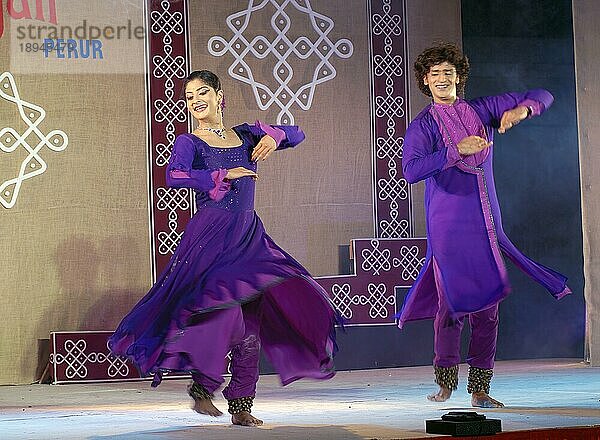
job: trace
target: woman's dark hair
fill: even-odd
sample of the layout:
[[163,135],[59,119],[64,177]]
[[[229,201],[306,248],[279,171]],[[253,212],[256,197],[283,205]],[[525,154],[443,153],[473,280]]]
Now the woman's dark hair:
[[190,73],[185,80],[183,85],[184,91],[188,83],[194,80],[200,80],[212,88],[217,92],[221,89],[221,84],[220,80],[217,75],[210,71],[206,70],[198,70]]
[[[212,72],[208,70],[198,70],[190,73],[184,81],[181,95],[183,98],[188,83],[194,80],[200,80],[215,90],[215,92],[222,90],[221,82],[218,76]],[[225,96],[223,95],[221,102],[221,110],[224,110],[226,106],[225,101]]]
[[458,46],[452,43],[440,43],[423,51],[417,58],[413,67],[417,84],[422,93],[430,97],[432,96],[431,92],[428,85],[424,84],[423,79],[433,66],[447,62],[455,67],[459,81],[457,85],[457,94],[464,95],[465,86],[467,82],[469,71],[469,63],[468,59],[462,52]]

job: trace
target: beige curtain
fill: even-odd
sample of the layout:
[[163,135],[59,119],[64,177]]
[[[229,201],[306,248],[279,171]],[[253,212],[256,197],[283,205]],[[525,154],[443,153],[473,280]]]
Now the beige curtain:
[[[123,2],[82,2],[78,0],[63,0],[57,3],[55,27],[51,22],[47,1],[44,21],[35,20],[35,2],[31,2],[33,19],[16,19],[4,13],[5,33],[0,39],[0,75],[4,74],[0,88],[6,95],[20,95],[19,103],[0,97],[0,130],[12,129],[18,136],[25,137],[15,149],[15,138],[2,136],[3,148],[0,152],[0,184],[18,178],[22,165],[27,173],[48,166],[44,172],[21,181],[18,196],[14,197],[15,186],[5,186],[0,213],[0,254],[2,258],[2,281],[0,285],[0,384],[33,382],[39,369],[38,340],[49,338],[50,331],[85,330],[112,330],[122,316],[150,285],[150,259],[147,193],[146,122],[144,64],[144,40],[126,31],[143,25],[143,0]],[[45,56],[39,47],[53,26],[67,38],[78,28],[81,39],[95,27],[108,33],[96,40],[102,41],[102,56],[83,58],[84,53],[62,51],[63,59],[54,51]],[[56,129],[59,147],[65,134],[68,141],[62,151],[55,151],[45,144],[29,161],[26,144],[32,149]],[[106,38],[112,30],[121,38]],[[25,113],[20,114],[18,103],[24,105]],[[32,104],[46,113],[41,122],[39,109]]]
[[600,151],[597,146],[600,135],[599,83],[600,79],[600,48],[598,44],[597,24],[600,19],[600,4],[593,0],[578,0],[573,2],[577,100],[582,204],[583,238],[586,315],[586,359],[594,366],[600,366],[600,211],[600,200],[598,187],[600,183]]

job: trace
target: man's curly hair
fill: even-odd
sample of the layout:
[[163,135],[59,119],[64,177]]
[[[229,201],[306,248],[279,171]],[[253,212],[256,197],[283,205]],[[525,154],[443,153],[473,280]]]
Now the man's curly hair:
[[417,58],[414,64],[413,68],[417,84],[422,93],[430,97],[432,96],[430,89],[423,81],[424,78],[433,66],[446,62],[454,66],[460,81],[457,85],[457,94],[463,96],[466,83],[468,78],[469,70],[469,62],[467,58],[456,44],[450,43],[440,43],[432,47],[425,49]]

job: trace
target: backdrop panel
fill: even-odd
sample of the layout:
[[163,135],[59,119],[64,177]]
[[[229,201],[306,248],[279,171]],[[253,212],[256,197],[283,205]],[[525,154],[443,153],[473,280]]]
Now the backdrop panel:
[[[38,340],[47,338],[52,330],[110,330],[150,285],[149,232],[147,190],[143,2],[82,2],[75,0],[1,2],[4,27],[0,42],[0,192],[0,251],[2,259],[0,346],[0,384],[29,382],[35,379],[38,364]],[[44,38],[63,41],[61,47],[44,53]],[[84,47],[96,41],[96,55]],[[69,38],[77,46],[69,50],[65,43]]]
[[[260,119],[273,123],[301,125],[308,139],[296,150],[275,155],[261,167],[256,207],[272,236],[315,275],[334,275],[319,278],[336,303],[351,317],[350,324],[394,324],[393,315],[397,309],[396,287],[410,286],[423,260],[425,241],[400,242],[414,235],[410,187],[402,177],[400,166],[402,142],[407,120],[405,9],[403,2],[354,0],[341,7],[331,2],[275,1],[231,1],[216,5],[199,2],[155,2],[150,13],[151,31],[150,90],[158,96],[151,97],[152,125],[152,187],[156,267],[159,272],[170,255],[193,209],[189,194],[164,189],[164,158],[172,146],[174,132],[185,125],[184,103],[182,95],[183,70],[210,69],[221,76],[228,106],[225,114],[228,125]],[[335,276],[349,253],[354,262],[354,273],[345,277]],[[174,121],[168,124],[161,119],[165,99],[169,102]],[[350,252],[341,250],[357,237],[373,237],[355,242]],[[405,278],[396,275],[397,271],[407,274]]]
[[[319,278],[351,325],[340,337],[339,369],[423,364],[431,361],[431,322],[415,323],[398,332],[392,318],[422,263],[425,243],[421,188],[408,186],[401,174],[400,164],[405,126],[426,101],[413,86],[411,65],[415,55],[435,39],[460,41],[460,2],[440,0],[409,2],[392,0],[308,1],[299,0],[155,1],[129,0],[83,3],[75,0],[24,1],[2,3],[0,44],[0,228],[4,278],[0,288],[3,320],[0,329],[0,384],[29,382],[37,376],[39,340],[48,338],[50,332],[112,330],[133,304],[143,296],[169,257],[194,209],[191,192],[165,189],[164,168],[176,135],[191,129],[181,92],[182,81],[191,69],[208,68],[222,76],[227,101],[226,124],[263,120],[272,123],[298,123],[306,132],[307,140],[295,150],[278,153],[261,165],[256,207],[272,236]],[[539,344],[545,335],[536,332],[529,342],[543,353],[577,354],[577,326],[569,319],[571,328],[557,344]],[[560,242],[552,241],[548,264],[561,268]],[[523,322],[507,322],[501,331],[511,336]],[[547,243],[544,236],[530,229],[532,240]],[[513,296],[511,307],[518,310],[523,296]],[[550,312],[558,320],[563,310],[560,304]],[[519,353],[505,345],[507,358]],[[560,229],[564,216],[555,218],[554,226]],[[568,310],[577,316],[579,304]],[[565,196],[564,188],[551,196]],[[101,341],[92,350],[100,353]]]
[[583,242],[586,312],[586,359],[594,366],[600,366],[600,221],[600,207],[598,187],[600,183],[600,152],[595,141],[600,135],[600,109],[598,105],[600,65],[600,48],[595,39],[589,37],[596,34],[597,23],[600,18],[600,4],[591,0],[573,2],[573,13],[575,48],[575,65],[577,73],[577,115],[579,131],[579,153],[581,172],[581,190],[583,230]]

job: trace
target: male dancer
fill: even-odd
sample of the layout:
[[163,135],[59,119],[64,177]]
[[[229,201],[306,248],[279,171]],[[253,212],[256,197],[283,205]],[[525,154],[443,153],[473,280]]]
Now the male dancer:
[[410,184],[425,179],[425,196],[428,248],[425,264],[405,300],[399,319],[400,328],[407,321],[434,318],[434,369],[438,392],[429,396],[429,400],[442,402],[448,399],[457,387],[460,358],[460,338],[464,317],[468,316],[472,333],[467,360],[469,371],[467,389],[474,407],[503,407],[502,403],[488,395],[493,372],[498,324],[498,304],[509,292],[510,288],[503,257],[507,257],[533,279],[543,285],[557,300],[571,292],[566,285],[566,277],[529,259],[516,248],[504,233],[494,184],[492,164],[494,128],[502,133],[523,121],[541,114],[553,103],[553,96],[543,89],[465,100],[456,95],[463,94],[469,71],[468,59],[455,44],[441,44],[427,49],[419,55],[413,67],[419,89],[433,100],[410,124],[406,132],[402,159],[404,176]]

